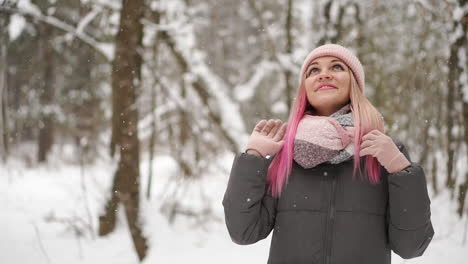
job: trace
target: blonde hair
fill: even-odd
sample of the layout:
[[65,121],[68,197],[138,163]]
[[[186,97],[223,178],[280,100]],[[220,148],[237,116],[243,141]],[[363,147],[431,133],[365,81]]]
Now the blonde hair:
[[[361,174],[360,158],[359,153],[361,148],[360,147],[362,140],[362,136],[375,129],[384,132],[384,124],[382,116],[367,98],[359,87],[357,82],[352,73],[351,76],[351,87],[350,92],[351,110],[353,114],[354,126],[355,127],[354,144],[355,153],[354,158],[354,165],[353,176],[355,176],[357,171]],[[378,162],[374,157],[367,155],[365,158],[367,177],[372,184],[380,182],[380,166]]]

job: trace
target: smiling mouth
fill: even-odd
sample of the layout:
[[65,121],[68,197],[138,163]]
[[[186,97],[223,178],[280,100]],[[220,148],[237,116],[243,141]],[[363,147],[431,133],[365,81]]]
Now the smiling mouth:
[[327,90],[336,89],[338,88],[332,85],[323,85],[319,86],[316,90],[316,91],[323,90]]

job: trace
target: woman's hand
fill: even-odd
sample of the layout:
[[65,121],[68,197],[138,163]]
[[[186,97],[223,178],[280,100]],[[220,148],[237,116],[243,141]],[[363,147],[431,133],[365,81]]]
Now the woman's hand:
[[359,155],[361,156],[370,155],[376,158],[383,167],[390,173],[394,173],[402,170],[410,165],[410,163],[403,154],[394,143],[392,139],[383,133],[378,130],[372,130],[362,137],[361,149]]
[[281,120],[275,120],[271,119],[267,121],[263,120],[259,121],[255,127],[249,139],[246,149],[246,153],[264,157],[268,155],[273,155],[277,153],[281,148],[284,142],[284,137],[286,129],[286,123],[283,124]]

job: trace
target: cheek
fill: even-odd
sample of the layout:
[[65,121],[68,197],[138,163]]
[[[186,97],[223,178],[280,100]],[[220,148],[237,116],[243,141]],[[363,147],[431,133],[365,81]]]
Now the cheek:
[[340,84],[345,88],[349,89],[350,87],[350,81],[351,81],[349,76],[348,74],[344,74],[340,76],[337,76],[337,79]]
[[317,94],[313,91],[313,86],[312,88],[313,82],[312,82],[307,83],[309,84],[305,83],[306,97],[309,104],[315,107],[316,105],[317,98]]
[[351,78],[350,80],[349,76],[345,76],[341,81],[343,88],[343,96],[345,96],[347,100],[350,98],[351,84]]
[[304,83],[305,88],[307,93],[311,92],[313,90],[313,86],[314,82],[313,78],[309,78],[305,80]]
[[313,80],[309,79],[307,79],[304,81],[304,85],[306,93],[308,99],[310,99],[313,94],[313,84],[314,84]]

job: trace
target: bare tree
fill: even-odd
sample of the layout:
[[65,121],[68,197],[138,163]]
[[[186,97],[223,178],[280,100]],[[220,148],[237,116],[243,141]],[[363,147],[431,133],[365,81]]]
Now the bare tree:
[[[293,13],[294,1],[292,0],[287,0],[286,17],[285,29],[286,35],[286,51],[285,49],[286,54],[287,54],[291,55],[293,51],[293,38],[292,31],[293,27],[292,23],[293,19]],[[286,69],[284,72],[285,76],[285,81],[287,104],[288,109],[292,108],[291,107],[292,102],[292,98],[294,91],[294,86],[291,82],[292,76],[290,69]]]
[[42,24],[38,26],[40,31],[39,47],[41,59],[43,61],[50,61],[42,69],[42,75],[37,83],[38,87],[37,88],[39,92],[39,99],[41,107],[38,136],[37,142],[38,146],[37,158],[38,162],[46,162],[48,153],[51,151],[54,137],[54,116],[52,108],[52,104],[54,103],[55,84],[54,61],[54,51],[49,39],[47,38],[54,34],[54,28]]
[[[467,59],[468,55],[468,36],[467,38],[468,30],[468,0],[457,0],[457,7],[459,11],[464,10],[464,13],[460,14],[460,17],[454,17],[453,34],[457,34],[457,31],[461,31],[456,39],[452,44],[450,48],[449,71],[449,81],[448,85],[454,86],[449,89],[457,89],[458,93],[458,97],[462,106],[462,110],[464,131],[464,143],[467,153],[466,157],[468,157],[468,93],[468,67],[468,63]],[[468,170],[465,171],[465,180],[459,185],[458,200],[459,204],[457,212],[461,218],[468,210],[465,210],[465,204],[468,187]],[[463,78],[466,83],[461,83]],[[464,61],[464,65],[459,64]],[[452,81],[451,78],[455,78]]]
[[9,22],[9,14],[0,16],[0,157],[2,160],[6,160],[8,153],[8,139],[9,131],[8,133],[7,107],[7,64],[8,66],[7,57],[7,45],[9,36],[8,31],[6,26]]
[[[454,174],[455,156],[456,150],[461,142],[457,139],[453,129],[458,123],[458,116],[460,116],[459,108],[460,104],[463,108],[466,103],[460,95],[463,95],[462,87],[463,85],[460,81],[463,71],[468,69],[467,65],[461,66],[459,63],[461,59],[458,53],[465,51],[465,57],[466,55],[468,20],[468,15],[466,11],[462,17],[454,17],[452,33],[454,39],[450,46],[450,53],[448,61],[448,70],[449,68],[447,83],[448,92],[446,104],[447,110],[446,123],[447,121],[446,149],[448,158],[447,161],[447,171],[446,186],[451,190],[452,196],[454,195],[456,180],[456,171]],[[464,9],[467,2],[466,0],[458,0],[455,8]]]
[[119,155],[118,167],[115,173],[111,193],[111,197],[107,202],[105,214],[100,217],[99,221],[100,225],[99,230],[99,235],[105,235],[113,231],[115,225],[117,205],[121,202],[125,209],[125,213],[136,252],[140,260],[145,258],[147,250],[147,244],[146,239],[143,235],[139,221],[140,189],[139,149],[138,128],[138,108],[136,104],[140,82],[142,59],[141,55],[142,47],[143,27],[141,20],[144,13],[144,0],[123,0],[121,9],[119,29],[116,38],[115,58],[112,67],[112,84],[113,106],[112,131],[112,151],[118,151]]
[[[346,6],[342,5],[340,1],[328,0],[325,4],[323,8],[323,16],[325,20],[324,23],[325,29],[322,38],[318,41],[318,45],[322,45],[329,42],[333,43],[337,43],[342,37],[342,25],[343,17]],[[332,12],[333,5],[337,5],[336,8],[338,8],[338,12]],[[332,17],[335,13],[337,17]]]

